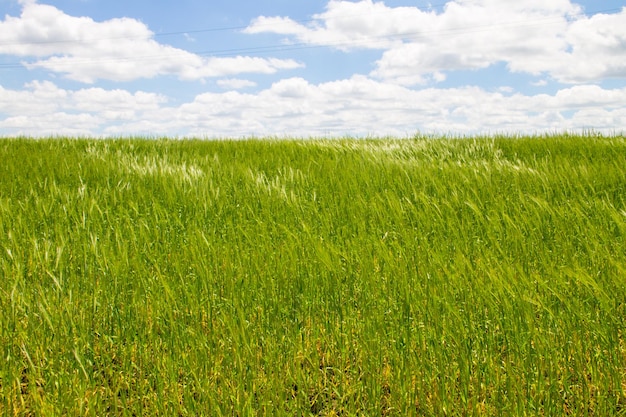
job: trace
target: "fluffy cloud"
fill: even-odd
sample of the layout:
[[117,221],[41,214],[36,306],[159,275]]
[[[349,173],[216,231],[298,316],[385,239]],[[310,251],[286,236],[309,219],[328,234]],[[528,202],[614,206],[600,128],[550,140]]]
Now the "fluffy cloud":
[[253,87],[257,85],[255,82],[248,80],[242,79],[238,79],[222,79],[217,81],[217,85],[225,89],[233,89],[235,90]]
[[270,17],[262,16],[253,20],[250,26],[243,31],[250,34],[265,33],[275,33],[285,35],[295,35],[299,42],[321,45],[329,45],[345,51],[356,49],[385,49],[397,43],[407,36],[413,35],[422,30],[431,30],[431,25],[436,15],[432,12],[424,12],[414,7],[405,7],[389,8],[381,2],[375,4],[370,0],[364,0],[357,2],[331,0],[327,5],[324,13],[314,15],[312,23],[305,26],[286,17]]
[[0,86],[0,132],[5,133],[26,134],[39,136],[63,134],[70,135],[79,135],[102,134],[104,126],[134,120],[160,108],[166,101],[165,97],[157,94],[142,92],[131,93],[125,90],[107,90],[100,88],[90,88],[74,91],[62,89],[48,81],[27,83],[24,90],[8,90]]
[[149,93],[91,88],[73,91],[61,89],[49,82],[32,82],[21,91],[0,89],[0,135],[28,134],[33,135],[63,134],[72,135],[174,135],[209,137],[232,137],[274,135],[317,136],[366,135],[410,135],[418,131],[433,133],[482,133],[523,132],[530,133],[588,129],[614,133],[626,126],[626,89],[606,89],[592,85],[580,85],[562,89],[554,94],[528,95],[492,92],[476,87],[442,89],[430,88],[415,90],[363,76],[355,76],[346,79],[314,85],[301,78],[292,78],[279,81],[258,93],[226,92],[208,92],[197,95],[192,101],[171,107],[163,96]]
[[149,78],[161,75],[173,75],[185,80],[195,80],[210,77],[229,76],[244,73],[259,73],[270,74],[282,70],[298,68],[302,65],[291,59],[270,59],[254,57],[203,57],[181,49],[159,43],[153,39],[154,35],[143,22],[128,18],[113,19],[102,22],[96,22],[90,18],[69,16],[53,6],[40,4],[30,1],[22,1],[23,7],[20,17],[6,16],[4,21],[0,21],[0,32],[4,41],[0,44],[0,54],[37,58],[33,60],[25,60],[24,65],[29,68],[42,68],[53,72],[65,74],[68,78],[86,83],[92,83],[99,79],[118,81],[128,81],[140,78]]
[[484,68],[503,61],[511,71],[522,72],[539,75],[544,73],[563,83],[584,83],[612,77],[626,77],[626,8],[615,14],[597,14],[591,17],[585,16],[579,6],[568,0],[545,1],[541,0],[504,1],[498,0],[458,0],[447,2],[442,12],[423,11],[415,7],[388,7],[383,2],[330,0],[324,13],[316,15],[310,24],[303,25],[284,17],[262,17],[255,19],[247,29],[247,33],[267,32],[290,36],[300,42],[319,45],[327,45],[344,50],[363,48],[384,50],[371,75],[380,79],[406,85],[442,80],[444,71]]

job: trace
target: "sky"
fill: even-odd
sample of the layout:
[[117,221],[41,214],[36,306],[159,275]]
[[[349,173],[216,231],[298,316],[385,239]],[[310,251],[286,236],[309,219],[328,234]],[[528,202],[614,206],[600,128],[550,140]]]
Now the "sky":
[[232,0],[221,2],[197,0],[0,0],[0,136],[121,136],[231,138],[252,137],[364,137],[385,136],[408,137],[418,134],[468,135],[483,134],[532,134],[589,131],[620,135],[626,131],[626,5],[624,1],[580,0],[411,0]]

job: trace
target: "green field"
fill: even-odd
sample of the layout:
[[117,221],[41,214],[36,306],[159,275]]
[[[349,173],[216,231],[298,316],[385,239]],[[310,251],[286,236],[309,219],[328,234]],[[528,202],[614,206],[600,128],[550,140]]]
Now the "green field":
[[174,140],[2,139],[0,145],[0,415],[183,416],[445,416],[626,415],[626,138],[588,135],[537,137],[214,141]]

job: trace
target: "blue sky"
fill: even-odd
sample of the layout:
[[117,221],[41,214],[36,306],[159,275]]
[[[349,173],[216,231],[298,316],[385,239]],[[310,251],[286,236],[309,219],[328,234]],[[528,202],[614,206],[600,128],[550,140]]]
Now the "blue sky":
[[0,136],[27,135],[166,136],[233,137],[262,136],[409,136],[418,132],[454,134],[533,133],[591,129],[609,133],[624,132],[626,124],[626,9],[622,1],[520,0],[464,0],[444,1],[372,0],[342,1],[234,0],[220,3],[195,0],[164,1],[70,0],[0,0]]

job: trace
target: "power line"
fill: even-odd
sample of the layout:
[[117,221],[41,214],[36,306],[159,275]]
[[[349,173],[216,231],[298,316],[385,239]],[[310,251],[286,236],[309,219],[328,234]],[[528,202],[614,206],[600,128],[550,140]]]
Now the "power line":
[[[454,28],[444,30],[422,31],[403,32],[378,36],[373,36],[345,41],[318,43],[304,42],[289,44],[278,44],[254,47],[206,50],[200,51],[188,51],[180,49],[178,53],[124,57],[118,57],[87,59],[80,60],[73,59],[66,65],[75,65],[106,62],[148,61],[158,59],[171,58],[184,55],[209,56],[221,57],[238,56],[243,54],[256,55],[271,53],[276,53],[299,50],[331,47],[342,49],[357,48],[361,45],[366,44],[371,47],[373,43],[384,43],[395,40],[423,38],[430,36],[446,37],[501,28],[521,27],[543,25],[552,21],[561,23],[563,15],[530,21],[522,21]],[[30,63],[20,62],[0,63],[0,69],[9,69],[22,68]],[[203,29],[195,32],[230,30],[236,27],[226,28]],[[169,35],[190,33],[194,31],[185,32],[168,32],[160,35]],[[622,10],[614,8],[595,12],[599,13],[617,10]],[[240,26],[236,28],[246,28]]]
[[[180,35],[210,32],[231,31],[244,30],[251,26],[249,24],[244,26],[236,26],[216,28],[199,29],[195,30],[187,31],[163,32],[154,34],[156,36],[161,36]],[[300,24],[308,23],[318,21],[318,18],[309,18],[307,19],[290,19],[292,22]],[[360,13],[358,14],[354,14],[338,16],[334,16],[332,17],[341,19],[352,18],[357,16],[367,15],[371,13]],[[449,2],[443,2],[445,3],[429,4],[429,9],[441,7]],[[259,24],[258,26],[277,26],[273,23]],[[398,8],[392,8],[384,13],[391,13],[393,12]],[[421,10],[418,6],[417,10]]]
[[[82,43],[95,42],[105,40],[119,40],[126,39],[130,40],[137,39],[150,39],[154,37],[159,37],[176,36],[203,33],[222,32],[231,32],[243,30],[251,26],[249,25],[240,25],[236,26],[230,26],[185,30],[166,32],[151,33],[150,36],[127,36],[80,39],[40,40],[42,41],[14,42],[0,42],[0,46],[12,46],[37,45],[75,43]],[[304,24],[319,20],[316,18],[310,18],[306,19],[290,19],[293,23]],[[339,16],[333,16],[333,18],[345,19],[369,14],[371,13],[362,13]],[[259,24],[258,27],[268,26],[269,27],[278,25],[274,23]],[[447,2],[429,6],[432,8],[444,6]],[[386,13],[394,12],[396,8],[390,8]]]
[[[117,40],[150,39],[158,37],[176,36],[203,33],[228,32],[239,31],[250,27],[250,25],[240,25],[238,26],[233,26],[206,28],[199,29],[152,33],[147,36],[125,36],[83,39],[70,39],[48,40],[21,42],[0,42],[0,46],[23,46],[27,45],[68,44],[75,43],[77,44],[95,42],[106,40]],[[623,10],[620,8],[612,8],[610,9],[597,10],[586,13],[582,12],[574,16],[591,15],[602,13],[609,13]],[[359,14],[354,14],[339,16],[333,16],[334,19],[343,19],[352,18],[356,16],[368,15],[371,13],[363,13]],[[302,24],[320,20],[317,18],[307,18],[309,19],[290,20],[295,23]],[[450,2],[446,2],[430,5],[430,8],[436,8],[447,5]],[[257,25],[257,27],[269,26],[267,27],[277,26],[276,22]],[[385,13],[391,13],[395,12],[397,8],[391,8]]]

